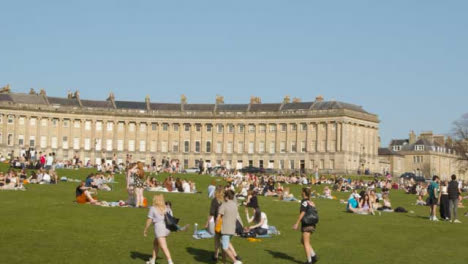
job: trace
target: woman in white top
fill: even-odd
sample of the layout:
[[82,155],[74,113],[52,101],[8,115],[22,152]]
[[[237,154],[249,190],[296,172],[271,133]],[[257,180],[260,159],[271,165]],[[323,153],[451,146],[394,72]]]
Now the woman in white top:
[[450,219],[449,200],[448,195],[448,191],[447,180],[446,182],[445,180],[441,182],[440,192],[439,195],[438,200],[440,207],[440,213],[441,219],[445,220],[449,220]]
[[247,220],[249,224],[254,223],[255,224],[251,226],[246,228],[248,232],[252,231],[258,235],[266,235],[268,232],[269,227],[268,224],[268,220],[267,216],[263,211],[262,213],[259,207],[255,208],[254,209],[254,215],[250,218],[248,208],[245,209],[246,215]]
[[159,248],[161,248],[165,255],[169,264],[173,264],[168,246],[167,245],[166,237],[171,233],[166,227],[164,219],[165,219],[165,215],[168,211],[164,198],[162,194],[153,196],[153,204],[150,208],[144,231],[144,236],[146,237],[149,226],[154,222],[155,238],[153,244],[152,258],[145,263],[150,264],[154,264],[158,254]]

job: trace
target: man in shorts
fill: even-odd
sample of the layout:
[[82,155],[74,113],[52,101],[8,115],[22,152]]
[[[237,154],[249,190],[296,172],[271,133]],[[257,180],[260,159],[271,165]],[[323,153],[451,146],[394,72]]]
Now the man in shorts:
[[218,219],[220,218],[222,219],[221,232],[221,244],[223,251],[223,260],[225,260],[225,254],[232,260],[234,264],[241,264],[243,263],[236,258],[236,253],[230,241],[233,235],[235,235],[237,218],[239,217],[237,205],[235,201],[234,202],[235,195],[234,191],[228,189],[225,193],[225,202],[221,204],[218,214]]
[[428,187],[428,192],[429,196],[427,205],[430,207],[430,215],[429,220],[432,221],[439,221],[436,216],[437,208],[439,193],[439,177],[435,175],[432,180]]

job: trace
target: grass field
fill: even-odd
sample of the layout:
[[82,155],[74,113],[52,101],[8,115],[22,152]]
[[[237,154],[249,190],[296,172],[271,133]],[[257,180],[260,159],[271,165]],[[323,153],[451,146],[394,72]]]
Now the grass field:
[[[0,191],[0,263],[142,263],[150,257],[154,233],[146,237],[142,237],[147,210],[130,208],[107,208],[73,203],[76,183],[61,183],[57,185],[27,185],[28,191]],[[335,201],[315,199],[321,218],[317,231],[312,237],[312,244],[320,258],[319,263],[337,264],[342,263],[455,263],[468,264],[468,219],[462,215],[467,209],[459,209],[461,224],[442,222],[434,223],[427,220],[428,208],[413,206],[416,197],[393,191],[391,197],[393,206],[403,206],[414,214],[385,213],[380,216],[364,216],[345,213],[344,206]],[[298,215],[299,203],[277,202],[275,198],[259,197],[260,206],[267,213],[270,225],[275,225],[281,231],[281,235],[254,243],[235,237],[233,243],[245,263],[303,263],[305,259],[299,240],[300,233],[291,229]],[[196,181],[198,188],[203,194],[165,194],[166,200],[172,201],[175,215],[181,218],[181,224],[197,224],[204,226],[210,204],[205,190],[212,178],[208,176],[180,175]],[[188,232],[172,233],[167,240],[175,263],[211,263],[213,240],[193,240],[191,227]],[[124,176],[117,174],[113,192],[99,192],[99,199],[109,201],[126,200]],[[91,170],[59,170],[59,175],[83,179]],[[291,186],[295,196],[299,196],[300,186]],[[167,263],[161,251],[158,263]],[[349,194],[334,193],[344,200]],[[145,192],[149,201],[153,193]],[[0,170],[7,170],[6,166],[1,166]],[[243,208],[239,211],[244,218]]]

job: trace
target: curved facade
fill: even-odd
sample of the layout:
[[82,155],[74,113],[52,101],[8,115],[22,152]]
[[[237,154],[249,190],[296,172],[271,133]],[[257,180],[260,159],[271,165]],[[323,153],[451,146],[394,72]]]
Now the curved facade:
[[217,97],[215,104],[189,104],[183,95],[179,103],[153,103],[148,97],[142,102],[118,101],[111,93],[107,100],[81,100],[78,93],[70,94],[65,98],[49,97],[43,90],[36,94],[32,89],[29,94],[11,93],[8,87],[0,92],[0,148],[3,155],[15,150],[15,156],[23,149],[31,147],[38,151],[55,152],[59,160],[72,158],[76,153],[84,161],[98,162],[101,158],[111,159],[115,153],[118,159],[124,161],[127,153],[136,159],[148,162],[154,156],[158,161],[163,157],[177,158],[186,167],[193,167],[199,159],[210,161],[213,166],[222,162],[234,169],[249,165],[286,170],[313,170],[317,168],[323,171],[342,173],[354,173],[359,170],[379,171],[378,148],[378,117],[355,105],[336,101],[325,101],[320,97],[310,102],[290,101],[287,96],[282,103],[262,103],[258,97],[252,97],[249,104],[225,104],[222,97]]

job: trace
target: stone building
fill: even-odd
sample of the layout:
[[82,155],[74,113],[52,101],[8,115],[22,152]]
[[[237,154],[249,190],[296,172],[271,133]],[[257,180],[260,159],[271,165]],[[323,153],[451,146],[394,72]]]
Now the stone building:
[[460,157],[453,148],[452,143],[450,138],[443,135],[434,135],[433,132],[423,132],[418,136],[412,131],[411,131],[408,139],[396,139],[391,141],[389,148],[386,152],[391,152],[404,157],[404,168],[405,172],[412,172],[418,175],[428,178],[434,175],[437,175],[444,179],[449,179],[450,175],[456,174],[466,179],[466,172],[461,164]]
[[217,96],[215,104],[190,104],[183,95],[179,103],[155,103],[147,96],[144,102],[119,101],[111,93],[106,100],[89,100],[81,99],[78,92],[70,93],[64,98],[47,96],[43,89],[38,93],[31,89],[30,93],[12,93],[8,86],[0,92],[0,151],[5,155],[13,150],[16,156],[24,148],[34,148],[38,151],[55,152],[59,159],[69,159],[76,155],[86,162],[99,163],[102,158],[109,160],[115,154],[119,161],[124,161],[128,152],[133,158],[147,162],[154,156],[158,161],[163,157],[178,159],[186,167],[192,167],[201,159],[208,161],[214,166],[222,162],[233,169],[251,165],[260,167],[290,170],[310,170],[317,167],[325,172],[354,173],[359,169],[379,170],[378,147],[379,121],[377,115],[366,112],[361,106],[335,101],[325,101],[319,95],[314,102],[302,102],[296,98],[292,100],[287,96],[281,103],[262,103],[260,98],[252,97],[249,104],[225,104],[222,96]]

